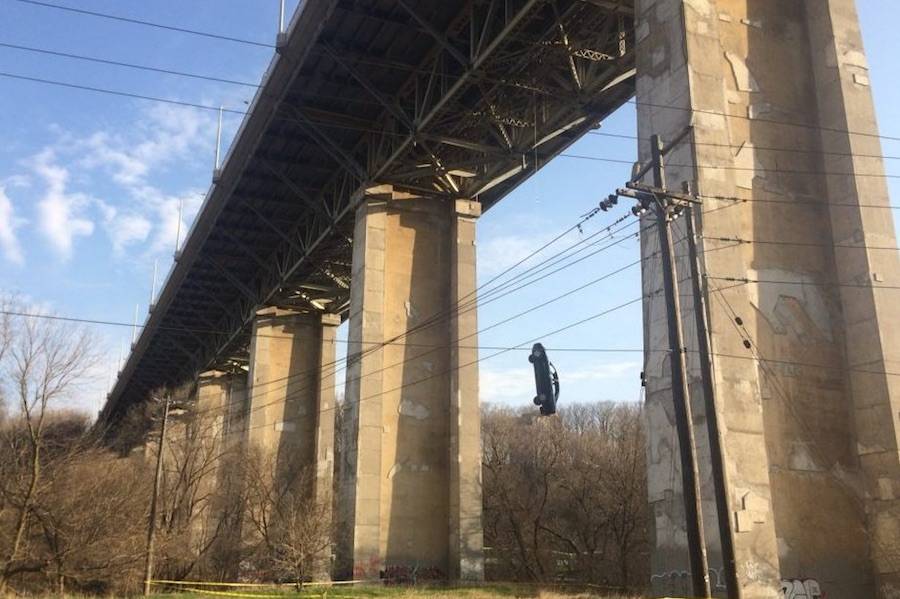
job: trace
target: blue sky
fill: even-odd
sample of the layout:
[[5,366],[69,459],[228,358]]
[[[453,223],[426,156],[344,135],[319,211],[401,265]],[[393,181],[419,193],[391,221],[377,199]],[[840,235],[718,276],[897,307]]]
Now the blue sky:
[[[63,315],[131,322],[138,304],[141,322],[146,314],[155,262],[162,279],[171,267],[180,205],[185,206],[180,229],[183,237],[209,185],[214,156],[216,113],[45,85],[0,77],[0,290],[16,292],[30,302]],[[1,43],[30,46],[258,83],[270,59],[271,50],[72,14],[8,0],[0,0]],[[479,276],[482,283],[573,223],[630,175],[628,166],[559,158],[481,218],[479,225]],[[89,63],[0,47],[0,71],[241,110],[252,97],[253,89]],[[225,0],[160,1],[68,0],[70,6],[273,43],[277,25],[278,2]],[[512,346],[640,295],[638,268],[632,268],[603,283],[481,335],[480,345]],[[555,352],[551,357],[563,375],[563,401],[637,400],[640,353]],[[896,37],[892,24],[900,20],[900,3],[877,0],[858,0],[882,134],[900,136],[900,88],[889,83],[900,79],[900,65],[893,56]],[[638,243],[628,240],[573,268],[479,309],[479,323],[482,328],[638,258]],[[641,348],[641,309],[638,304],[544,341],[549,347]],[[481,363],[483,400],[528,405],[533,394],[530,368],[523,353],[512,352]],[[108,358],[78,404],[92,411],[98,410],[122,350],[126,352],[132,336],[129,328],[97,327],[98,344]],[[588,136],[572,148],[572,153],[632,160],[636,154],[634,141]],[[604,124],[605,132],[634,135],[634,107],[626,106]],[[613,215],[602,214],[585,226],[585,235],[605,226],[627,209]],[[224,139],[226,148],[241,117],[226,114]],[[900,144],[885,141],[884,154],[900,155]],[[899,172],[895,161],[887,161],[887,172]],[[575,232],[554,249],[578,240]],[[288,1],[289,16],[297,3]]]

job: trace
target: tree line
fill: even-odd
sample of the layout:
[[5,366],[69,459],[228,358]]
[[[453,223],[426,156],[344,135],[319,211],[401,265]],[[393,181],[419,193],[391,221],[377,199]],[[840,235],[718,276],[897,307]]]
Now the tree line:
[[[83,391],[98,360],[95,341],[86,329],[61,322],[8,315],[22,310],[9,298],[0,300],[0,472],[0,594],[7,591],[127,594],[140,590],[146,555],[148,521],[159,442],[160,403],[151,401],[135,408],[118,427],[113,441],[98,436],[87,415],[67,408]],[[646,474],[642,413],[638,404],[573,404],[554,417],[535,417],[531,408],[485,407],[482,415],[485,573],[492,580],[542,582],[571,581],[632,590],[644,587],[648,577]],[[268,457],[250,451],[223,432],[222,416],[192,412],[193,387],[170,390],[182,408],[172,412],[163,448],[161,481],[158,494],[153,577],[162,580],[301,582],[328,574],[331,564],[333,498],[311,494],[313,473],[303,468],[277,473]],[[339,416],[335,448],[344,447]]]

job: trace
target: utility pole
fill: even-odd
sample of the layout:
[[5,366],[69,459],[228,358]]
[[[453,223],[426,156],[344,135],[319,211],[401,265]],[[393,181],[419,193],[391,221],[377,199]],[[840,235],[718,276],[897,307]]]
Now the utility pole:
[[[693,592],[695,596],[710,597],[710,583],[702,513],[701,495],[687,368],[677,268],[670,224],[687,210],[687,244],[691,275],[694,314],[698,340],[698,353],[704,395],[718,525],[728,599],[740,599],[742,594],[737,577],[735,552],[723,446],[718,420],[713,379],[707,308],[696,241],[695,206],[700,204],[686,182],[683,194],[667,190],[663,157],[691,133],[693,128],[688,127],[666,148],[657,134],[651,137],[652,162],[636,170],[631,181],[601,202],[601,209],[606,210],[617,204],[619,196],[639,201],[631,210],[638,217],[652,210],[657,218],[664,289],[667,308],[667,320],[671,362],[672,391],[677,434],[679,439],[683,494]],[[652,172],[654,185],[641,184],[640,180]]]
[[686,355],[680,306],[680,296],[677,269],[671,232],[671,222],[677,217],[676,206],[665,193],[666,187],[662,141],[658,135],[653,135],[651,139],[653,186],[664,193],[657,195],[655,209],[657,221],[664,288],[666,299],[673,400],[677,433],[679,440],[686,524],[692,580],[693,594],[698,597],[710,597],[710,587],[705,539],[703,526],[698,464],[696,458],[692,413],[687,375]]
[[170,404],[170,398],[168,393],[165,398],[163,416],[161,426],[155,476],[149,514],[146,551],[144,586],[144,596],[150,595],[153,566],[155,534],[157,517],[157,504],[162,475],[164,445]]
[[[737,577],[733,532],[730,516],[732,512],[727,489],[723,445],[719,426],[716,406],[715,387],[712,376],[711,355],[706,298],[701,281],[702,276],[697,244],[695,207],[689,207],[686,221],[688,250],[690,262],[695,319],[698,343],[698,351],[705,404],[707,427],[711,458],[711,463],[718,519],[718,525],[728,599],[741,599],[742,594]],[[690,194],[690,188],[686,185],[685,192]]]

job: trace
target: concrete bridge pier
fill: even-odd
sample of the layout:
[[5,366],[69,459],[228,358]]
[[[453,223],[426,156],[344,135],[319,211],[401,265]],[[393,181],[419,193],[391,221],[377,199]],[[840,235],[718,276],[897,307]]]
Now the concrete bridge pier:
[[[330,522],[334,463],[335,399],[335,334],[341,318],[337,315],[318,313],[302,313],[274,308],[266,308],[258,312],[253,328],[250,351],[249,390],[249,416],[247,420],[247,447],[253,457],[259,459],[265,474],[273,477],[269,484],[291,490],[316,501],[316,514]],[[328,575],[326,566],[331,558],[323,555],[316,565],[318,579]],[[331,525],[318,522],[324,528]]]
[[475,303],[475,222],[481,211],[478,202],[420,197],[385,185],[372,188],[356,212],[353,258],[343,458],[340,469],[338,576],[376,579],[380,574],[417,578],[483,579],[481,508],[480,418]]
[[266,308],[258,312],[254,325],[250,351],[250,399],[247,432],[248,447],[258,452],[263,459],[271,461],[272,472],[279,477],[303,478],[312,485],[317,495],[330,494],[334,455],[335,382],[334,378],[335,334],[341,318],[337,315],[316,313],[301,313],[274,308]]
[[239,561],[239,543],[242,514],[238,487],[239,479],[235,465],[241,462],[245,435],[247,406],[247,374],[241,371],[225,372],[212,370],[203,373],[198,377],[196,393],[197,414],[193,423],[198,445],[195,452],[198,463],[193,467],[204,473],[198,482],[197,497],[206,497],[199,507],[202,512],[191,534],[193,543],[197,549],[206,548],[206,558],[199,566],[200,571],[209,576],[225,574],[230,579],[238,575]]
[[[743,599],[767,599],[775,596],[894,597],[900,592],[900,453],[900,342],[900,303],[891,287],[900,284],[900,266],[886,185],[866,59],[853,0],[636,0],[638,126],[642,161],[650,158],[649,136],[655,133],[670,141],[691,125],[692,134],[667,157],[670,188],[689,180],[703,197],[700,247],[708,294],[716,408],[723,447],[729,522]],[[687,575],[686,540],[668,361],[665,305],[658,293],[645,303],[649,491],[653,514],[653,589],[657,596],[684,594]],[[704,409],[697,353],[688,353],[713,588],[719,597],[725,592]],[[655,229],[642,238],[644,293],[655,293],[661,284]],[[696,331],[689,328],[685,337],[689,352],[696,347]],[[683,302],[685,323],[693,323],[693,305]],[[688,262],[680,261],[680,273],[688,273]],[[672,237],[684,239],[682,227]]]

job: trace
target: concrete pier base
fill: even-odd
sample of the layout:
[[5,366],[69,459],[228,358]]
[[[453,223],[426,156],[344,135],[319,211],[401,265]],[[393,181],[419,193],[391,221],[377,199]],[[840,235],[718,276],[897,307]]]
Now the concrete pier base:
[[[667,158],[668,185],[677,190],[688,180],[703,197],[700,247],[707,284],[717,409],[724,447],[730,523],[743,599],[766,599],[777,596],[894,597],[900,592],[898,536],[900,529],[900,463],[898,451],[900,392],[900,373],[900,306],[894,291],[877,288],[900,283],[897,252],[870,249],[897,245],[888,204],[867,67],[853,0],[782,1],[778,0],[637,0],[638,114],[641,159],[651,158],[647,139],[655,133],[670,141],[691,125],[692,133]],[[658,294],[645,304],[649,487],[653,516],[653,591],[658,596],[688,593],[686,541],[667,361],[666,308]],[[718,597],[724,593],[702,392],[695,352],[690,367],[712,579]],[[642,240],[644,293],[661,288],[654,228]],[[693,323],[692,304],[683,302],[685,322]],[[696,330],[686,334],[688,351],[696,348]],[[682,260],[678,267],[685,277],[690,266]]]
[[[344,461],[341,465],[338,570],[339,576],[357,578],[398,577],[425,580],[430,578],[483,579],[481,508],[480,417],[477,358],[477,329],[475,313],[475,221],[480,213],[479,203],[418,197],[384,186],[373,188],[356,212],[346,394]],[[450,312],[459,301],[463,306],[458,315]]]

